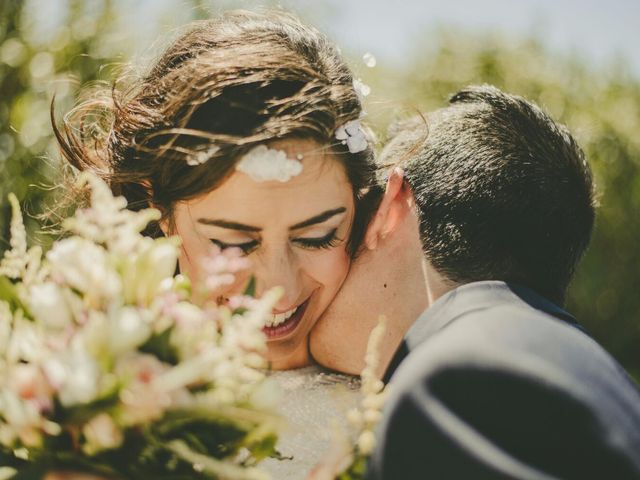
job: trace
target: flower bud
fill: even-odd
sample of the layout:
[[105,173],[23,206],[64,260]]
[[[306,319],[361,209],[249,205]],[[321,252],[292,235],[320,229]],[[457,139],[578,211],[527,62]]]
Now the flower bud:
[[90,455],[94,454],[102,450],[117,448],[123,443],[123,433],[116,425],[110,416],[105,413],[101,413],[91,419],[82,429],[86,443],[83,446],[84,451]]

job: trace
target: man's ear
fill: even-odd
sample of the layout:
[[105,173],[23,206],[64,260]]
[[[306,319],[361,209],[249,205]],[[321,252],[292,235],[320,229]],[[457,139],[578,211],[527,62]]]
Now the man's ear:
[[377,211],[374,217],[371,221],[365,235],[365,245],[371,250],[376,249],[379,239],[384,239],[387,235],[395,230],[408,211],[408,196],[410,193],[404,182],[404,173],[401,168],[397,167],[390,171],[384,194]]

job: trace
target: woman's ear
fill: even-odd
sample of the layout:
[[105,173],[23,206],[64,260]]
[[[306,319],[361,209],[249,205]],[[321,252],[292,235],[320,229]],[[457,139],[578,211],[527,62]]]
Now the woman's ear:
[[364,239],[366,247],[372,250],[377,248],[379,239],[384,239],[387,235],[395,230],[408,211],[407,195],[409,194],[404,182],[404,171],[400,168],[396,166],[389,174],[384,194],[377,211],[368,228]]
[[171,236],[169,232],[169,220],[163,217],[158,221],[158,225],[165,237],[167,237]]
[[[145,180],[140,182],[141,186],[146,190],[149,199],[148,203],[150,208],[154,208],[162,212],[164,210],[152,201],[153,196],[152,193],[152,187],[150,181]],[[163,214],[160,220],[157,222],[159,227],[163,233],[165,237],[170,236],[170,225],[169,220],[167,216]]]

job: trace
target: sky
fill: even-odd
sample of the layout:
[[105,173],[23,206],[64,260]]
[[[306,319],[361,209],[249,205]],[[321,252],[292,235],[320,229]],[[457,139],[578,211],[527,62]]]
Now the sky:
[[440,27],[456,27],[461,30],[475,32],[495,32],[514,38],[535,35],[543,40],[551,50],[577,55],[596,65],[605,65],[615,57],[626,58],[635,73],[640,75],[640,0],[452,0],[446,1],[424,0],[330,0],[335,10],[341,11],[325,27],[339,42],[363,50],[370,50],[385,60],[402,61],[402,52],[411,48],[413,42]]
[[[300,15],[326,33],[350,54],[372,53],[383,63],[400,65],[414,57],[407,52],[412,52],[439,28],[453,28],[467,32],[492,32],[508,38],[518,38],[535,36],[543,41],[551,51],[577,56],[596,66],[605,66],[614,61],[628,63],[629,71],[640,78],[640,0],[386,0],[203,0],[203,4],[218,10],[236,7],[254,8],[266,5],[280,5]],[[137,53],[145,51],[161,31],[152,30],[157,24],[169,29],[188,22],[191,14],[189,4],[180,0],[115,0],[125,14],[125,29],[128,45],[134,45]],[[58,20],[66,0],[28,0],[31,6],[32,15],[40,17],[39,23],[52,25]],[[88,6],[102,0],[86,0]]]

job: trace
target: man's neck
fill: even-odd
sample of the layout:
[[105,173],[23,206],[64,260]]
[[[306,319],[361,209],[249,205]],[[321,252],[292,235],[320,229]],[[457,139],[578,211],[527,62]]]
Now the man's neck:
[[423,257],[422,262],[422,267],[429,306],[442,296],[461,285],[448,279],[439,273],[432,265],[426,257]]
[[[432,305],[438,299],[460,285],[449,280],[436,271],[429,261],[423,257],[421,273],[419,277],[424,283],[424,289],[418,289],[422,293],[421,301],[415,301],[408,306],[399,316],[394,317],[392,323],[387,327],[390,329],[386,345],[381,348],[379,359],[379,365],[378,370],[381,376],[387,369],[401,344],[407,332],[422,313]],[[412,285],[408,281],[407,286]]]

